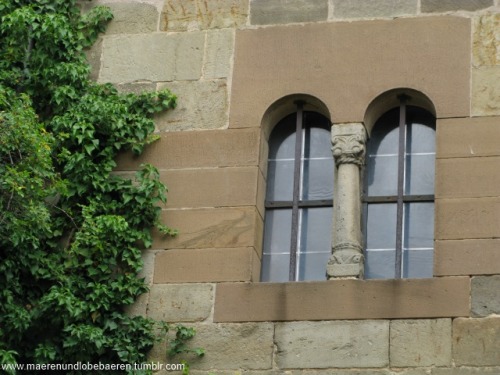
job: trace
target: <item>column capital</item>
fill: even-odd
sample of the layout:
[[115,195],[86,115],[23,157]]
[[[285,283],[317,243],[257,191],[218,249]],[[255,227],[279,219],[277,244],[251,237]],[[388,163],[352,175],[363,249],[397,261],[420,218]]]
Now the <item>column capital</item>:
[[365,160],[366,131],[362,123],[350,123],[346,124],[337,124],[332,126],[331,134],[332,148],[332,152],[337,166],[344,164],[355,164],[360,166],[364,164]]

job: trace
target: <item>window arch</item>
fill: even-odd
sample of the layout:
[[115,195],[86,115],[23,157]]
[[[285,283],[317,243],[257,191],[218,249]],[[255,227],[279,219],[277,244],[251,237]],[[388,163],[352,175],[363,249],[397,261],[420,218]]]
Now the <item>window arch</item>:
[[283,118],[272,130],[269,139],[269,147],[263,253],[261,281],[277,281],[320,280],[325,279],[325,269],[331,250],[331,231],[333,196],[333,172],[334,168],[330,137],[330,122],[326,117],[316,112],[303,111],[303,103],[298,102],[296,112]]
[[367,149],[364,196],[365,208],[365,278],[433,277],[434,202],[435,129],[435,117],[429,112],[421,108],[407,105],[408,96],[399,95],[399,106],[388,111],[377,120],[372,130]]

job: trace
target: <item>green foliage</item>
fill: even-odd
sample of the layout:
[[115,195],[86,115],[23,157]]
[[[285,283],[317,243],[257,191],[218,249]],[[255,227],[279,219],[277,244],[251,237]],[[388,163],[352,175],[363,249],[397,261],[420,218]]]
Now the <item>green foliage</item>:
[[[0,363],[142,363],[155,341],[155,322],[143,317],[132,317],[125,314],[123,309],[148,289],[143,280],[136,277],[142,267],[141,250],[152,245],[151,228],[156,227],[166,234],[176,233],[159,222],[160,204],[166,202],[166,190],[154,166],[146,165],[131,179],[113,173],[117,153],[129,150],[138,153],[155,140],[152,116],[156,113],[175,107],[176,97],[167,90],[139,95],[121,94],[112,86],[97,84],[89,80],[89,68],[83,49],[91,46],[112,16],[106,7],[97,7],[82,17],[75,0],[3,0],[0,4]],[[179,326],[170,345],[170,354],[181,354],[191,351],[185,344],[194,334],[193,330]],[[197,355],[204,354],[198,349],[194,349]]]

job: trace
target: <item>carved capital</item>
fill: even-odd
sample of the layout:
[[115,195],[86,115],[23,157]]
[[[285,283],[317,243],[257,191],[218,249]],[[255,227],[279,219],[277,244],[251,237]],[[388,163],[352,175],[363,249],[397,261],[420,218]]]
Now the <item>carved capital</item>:
[[350,164],[363,165],[365,160],[365,155],[366,133],[363,125],[359,123],[335,125],[332,128],[332,152],[337,166],[344,164]]
[[335,245],[332,249],[332,254],[327,265],[327,274],[328,278],[351,277],[362,278],[364,274],[364,258],[361,246],[355,243],[342,243]]

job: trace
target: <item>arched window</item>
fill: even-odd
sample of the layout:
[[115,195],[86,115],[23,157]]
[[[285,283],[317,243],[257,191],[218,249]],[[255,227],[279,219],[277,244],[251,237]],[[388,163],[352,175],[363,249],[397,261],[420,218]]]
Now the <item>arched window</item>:
[[374,125],[367,149],[367,156],[364,199],[365,205],[365,245],[366,251],[365,278],[415,278],[432,277],[433,273],[434,203],[435,119],[432,114],[421,108],[406,105],[406,97],[400,95],[400,105],[381,116]]
[[302,104],[297,104],[297,112],[284,118],[275,126],[270,135],[267,182],[265,224],[261,281],[324,280],[326,266],[331,250],[331,237],[333,194],[333,172],[334,168],[330,137],[330,124],[327,118],[315,112],[306,112],[302,110]]

